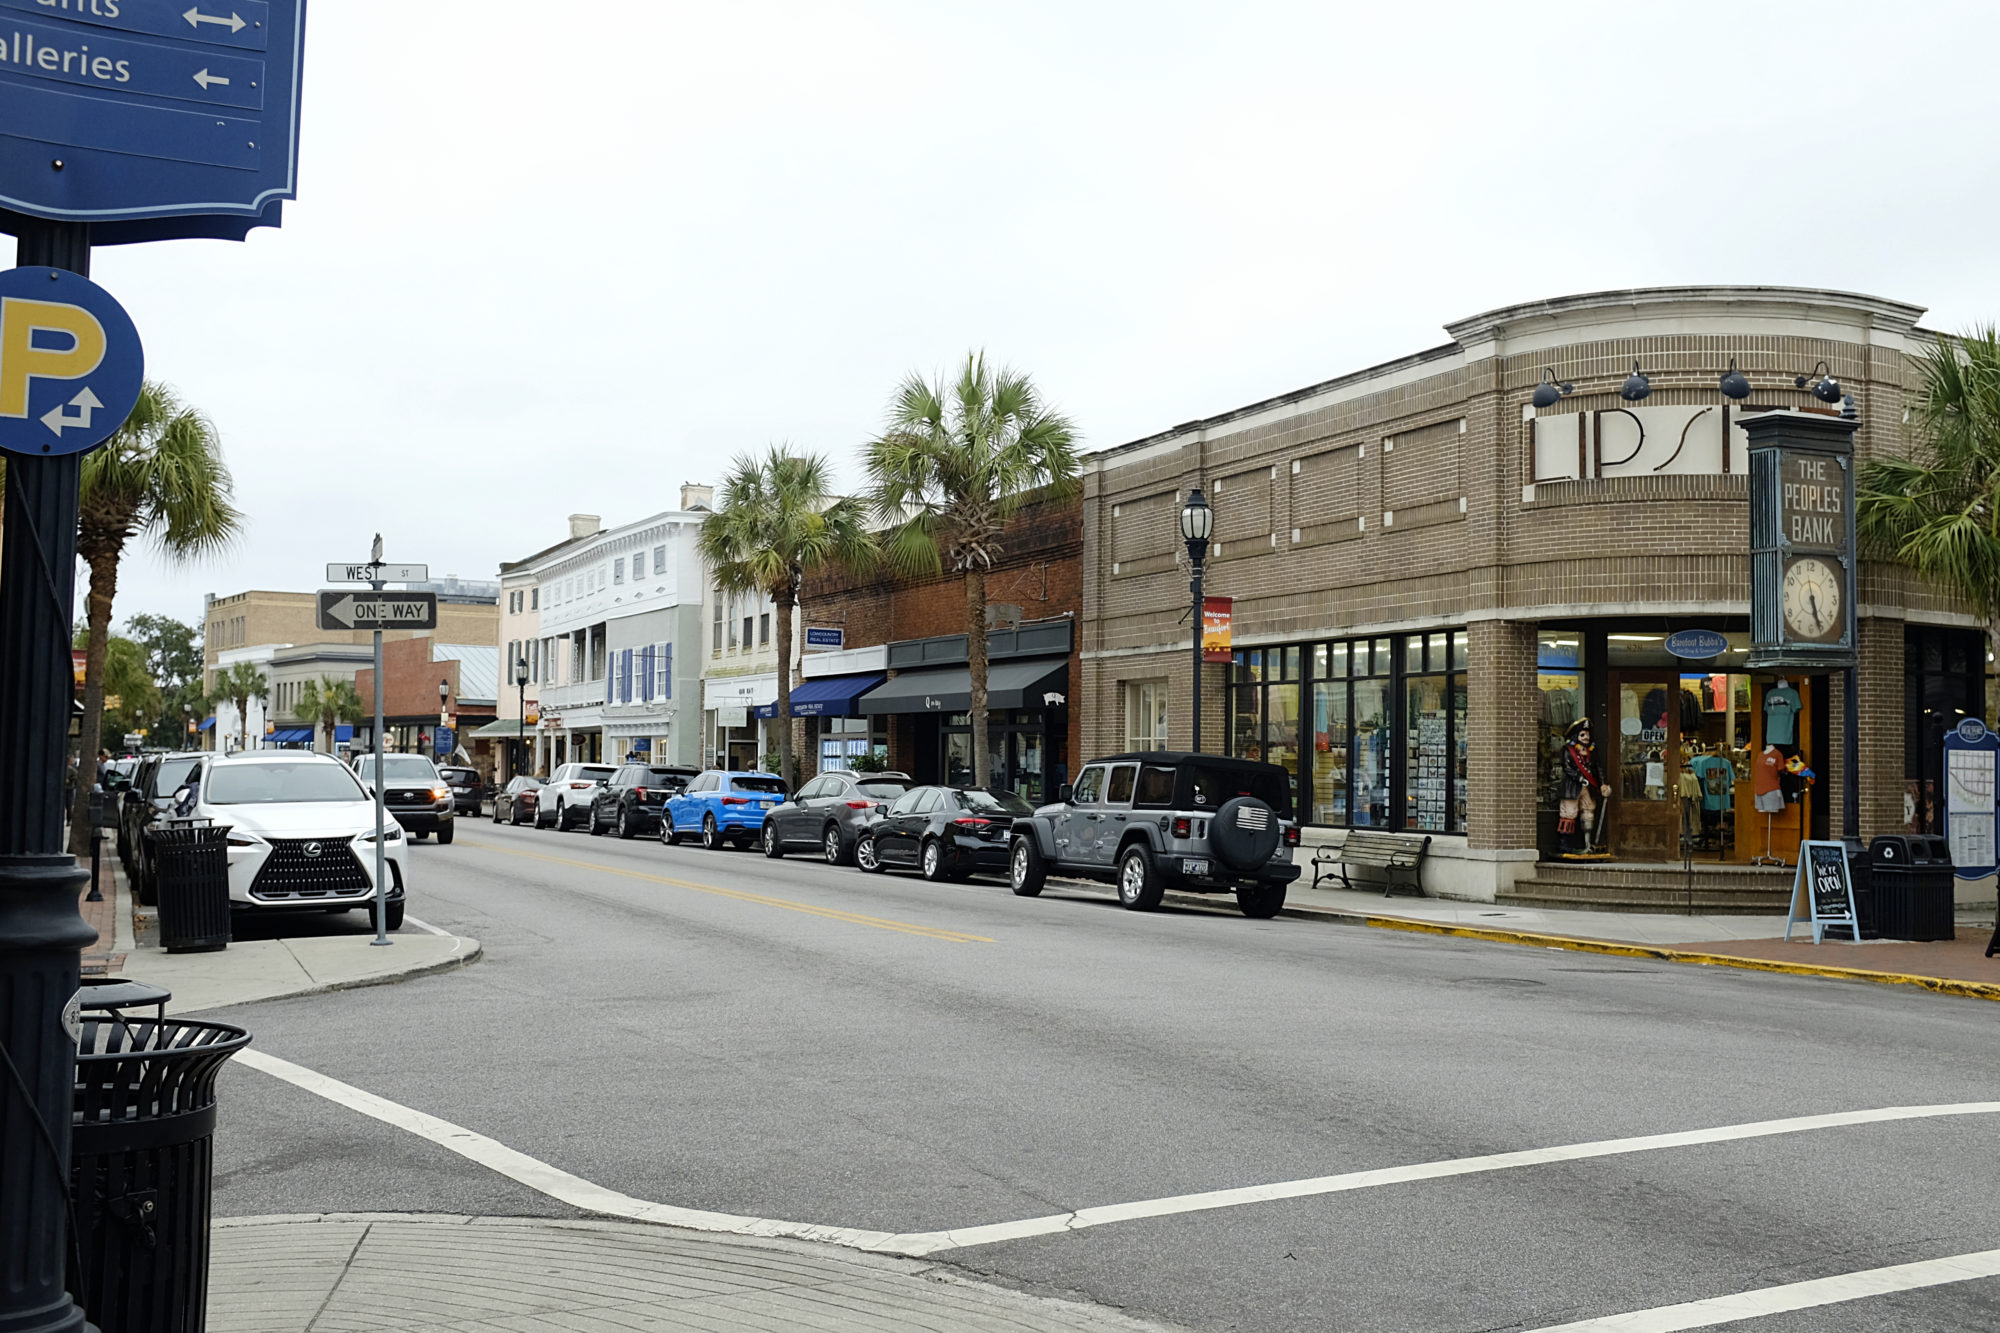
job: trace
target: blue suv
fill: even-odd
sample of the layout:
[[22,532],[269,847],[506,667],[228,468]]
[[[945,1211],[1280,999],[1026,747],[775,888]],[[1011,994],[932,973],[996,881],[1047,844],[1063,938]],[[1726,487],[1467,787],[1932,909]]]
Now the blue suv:
[[765,773],[705,770],[690,781],[684,791],[667,799],[659,835],[666,845],[678,845],[683,837],[699,836],[703,847],[715,851],[730,841],[743,850],[757,842],[769,811],[784,801],[789,791],[781,778]]

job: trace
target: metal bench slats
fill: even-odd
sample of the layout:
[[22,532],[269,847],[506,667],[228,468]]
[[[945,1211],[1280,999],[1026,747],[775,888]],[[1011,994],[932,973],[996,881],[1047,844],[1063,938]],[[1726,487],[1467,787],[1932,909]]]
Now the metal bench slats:
[[1337,871],[1345,888],[1353,888],[1347,869],[1350,865],[1386,870],[1411,872],[1406,883],[1392,876],[1385,876],[1384,897],[1391,896],[1398,887],[1409,887],[1419,896],[1424,896],[1419,873],[1420,864],[1431,841],[1430,835],[1403,834],[1375,831],[1356,830],[1349,833],[1343,846],[1322,848],[1313,857],[1315,888],[1324,875]]

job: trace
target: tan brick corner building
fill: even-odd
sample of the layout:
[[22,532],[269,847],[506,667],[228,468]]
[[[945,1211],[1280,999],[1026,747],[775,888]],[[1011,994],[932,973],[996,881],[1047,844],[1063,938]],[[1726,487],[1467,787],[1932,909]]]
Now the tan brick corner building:
[[[1083,750],[1188,742],[1187,566],[1175,519],[1190,486],[1202,485],[1215,511],[1206,591],[1234,598],[1233,663],[1203,670],[1204,747],[1278,762],[1291,770],[1309,841],[1338,842],[1351,827],[1430,833],[1424,881],[1432,893],[1486,901],[1556,872],[1561,749],[1568,724],[1589,717],[1610,786],[1607,883],[1680,858],[1684,836],[1716,885],[1751,883],[1755,859],[1795,861],[1798,839],[1839,827],[1839,679],[1750,672],[1746,415],[1782,408],[1828,410],[1794,380],[1830,372],[1857,399],[1859,460],[1903,449],[1917,353],[1936,336],[1916,329],[1921,307],[1843,292],[1767,287],[1683,287],[1597,293],[1512,306],[1450,324],[1451,343],[1104,451],[1089,458],[1084,505]],[[1934,829],[1938,734],[1961,712],[1985,712],[1986,649],[1976,619],[1893,568],[1866,566],[1860,585],[1862,834]],[[1706,659],[1675,657],[1685,630],[1710,630],[1728,645]],[[1740,403],[1717,389],[1733,360],[1753,389]],[[1543,378],[1574,389],[1541,411],[1530,400]],[[1619,393],[1637,371],[1651,387],[1641,399]]]

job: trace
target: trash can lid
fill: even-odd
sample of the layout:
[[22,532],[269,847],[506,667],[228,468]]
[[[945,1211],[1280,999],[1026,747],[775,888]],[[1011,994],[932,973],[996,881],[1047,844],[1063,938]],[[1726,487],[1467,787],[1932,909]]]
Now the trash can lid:
[[162,1006],[171,999],[171,992],[165,988],[141,982],[116,980],[105,978],[83,978],[79,995],[79,1008],[86,1010],[118,1010],[130,1007],[147,1006]]

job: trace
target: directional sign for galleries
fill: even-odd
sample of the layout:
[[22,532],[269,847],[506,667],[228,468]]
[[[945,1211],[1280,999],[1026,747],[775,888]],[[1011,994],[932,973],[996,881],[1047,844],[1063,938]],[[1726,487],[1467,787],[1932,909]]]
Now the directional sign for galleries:
[[93,222],[93,243],[106,244],[188,235],[239,237],[252,225],[276,225],[281,201],[295,196],[303,0],[0,0],[0,207],[43,218]]
[[75,454],[99,445],[119,428],[136,405],[143,383],[143,350],[138,333],[127,313],[106,291],[77,274],[53,268],[23,267],[0,271],[0,451],[37,456]]
[[375,630],[434,629],[437,625],[438,600],[436,593],[385,592],[341,590],[319,590],[317,625],[322,630],[351,629]]

